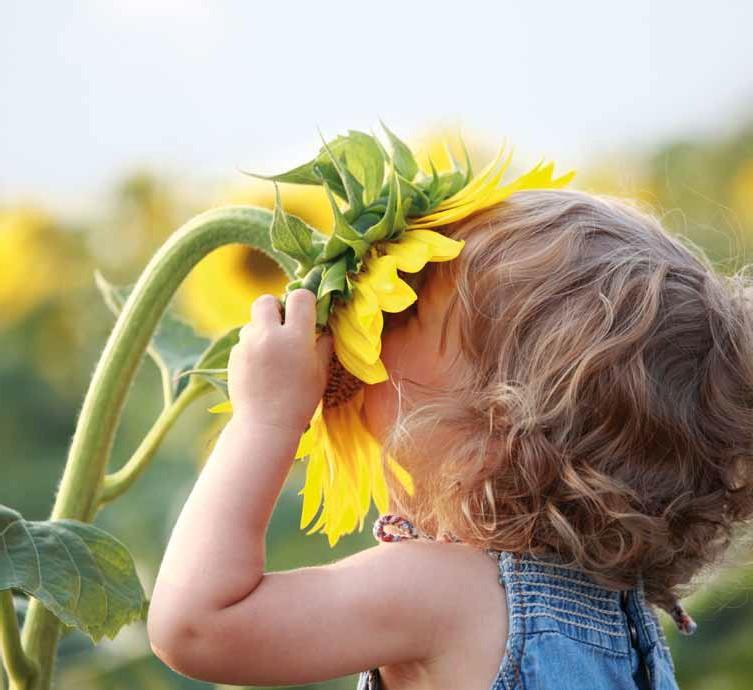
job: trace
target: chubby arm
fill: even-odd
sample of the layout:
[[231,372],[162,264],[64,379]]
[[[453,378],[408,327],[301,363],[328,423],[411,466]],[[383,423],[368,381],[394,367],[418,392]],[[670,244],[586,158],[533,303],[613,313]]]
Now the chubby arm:
[[[187,621],[182,633],[177,629],[163,655],[154,650],[173,669],[185,675],[208,682],[247,685],[304,685],[347,675],[378,666],[435,658],[445,652],[467,626],[464,594],[458,591],[458,582],[468,578],[468,558],[459,551],[471,548],[463,545],[401,542],[380,544],[330,565],[265,573],[256,588],[241,601],[203,616],[199,626]],[[448,558],[448,551],[457,551]]]
[[154,586],[146,627],[153,651],[169,666],[184,675],[211,682],[253,685],[285,685],[315,682],[386,664],[428,658],[439,652],[463,607],[455,589],[462,576],[445,566],[439,550],[463,548],[453,545],[402,542],[380,545],[330,565],[264,573],[267,523],[292,464],[297,442],[323,393],[331,350],[314,338],[315,303],[311,292],[297,289],[288,296],[284,325],[275,299],[269,295],[258,298],[252,306],[253,329],[242,328],[240,343],[231,350],[228,382],[234,413],[216,444],[175,524]]

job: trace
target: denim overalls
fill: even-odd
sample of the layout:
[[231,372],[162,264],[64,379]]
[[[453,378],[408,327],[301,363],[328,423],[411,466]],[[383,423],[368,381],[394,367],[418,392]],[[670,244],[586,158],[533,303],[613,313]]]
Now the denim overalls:
[[[498,672],[489,690],[678,690],[672,657],[655,610],[645,599],[642,579],[634,589],[620,591],[609,590],[597,584],[581,570],[564,564],[554,555],[543,557],[487,550],[487,554],[498,562],[500,584],[505,587],[509,620],[508,639]],[[381,685],[377,668],[360,673],[356,690],[380,690]],[[386,535],[375,522],[374,535],[384,541],[398,540],[395,535]],[[392,518],[412,528],[406,519],[388,515],[378,519]]]

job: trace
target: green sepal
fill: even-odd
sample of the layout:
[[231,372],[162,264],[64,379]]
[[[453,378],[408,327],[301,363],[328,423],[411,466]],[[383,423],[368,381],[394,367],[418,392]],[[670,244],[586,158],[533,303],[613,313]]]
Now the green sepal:
[[389,194],[385,213],[379,221],[368,228],[364,234],[364,237],[370,244],[387,238],[392,233],[396,215],[396,209],[401,203],[400,186],[397,179],[397,172],[395,166],[392,166],[389,177]]
[[401,189],[401,195],[404,199],[405,215],[420,215],[426,213],[430,206],[430,199],[420,186],[413,182],[407,180],[399,174],[398,179]]
[[464,172],[461,167],[454,157],[451,150],[446,141],[444,143],[445,151],[452,165],[452,170],[442,176],[444,179],[440,186],[441,190],[442,200],[451,197],[461,189],[467,185],[471,178],[472,172],[472,168],[469,155],[464,143],[461,138],[464,154],[466,161],[466,168]]
[[343,256],[335,262],[330,264],[325,267],[317,291],[317,324],[323,325],[327,322],[332,298],[335,293],[343,293],[346,286],[346,274],[348,267],[350,257],[350,253]]
[[[332,156],[323,145],[319,150],[317,156],[308,162],[282,173],[274,175],[263,175],[249,171],[241,170],[243,174],[260,179],[277,182],[320,186],[323,179],[327,181],[335,194],[347,201],[348,196],[337,165],[332,163]],[[331,152],[337,153],[348,141],[343,137],[339,136],[327,143]]]
[[393,159],[394,165],[398,172],[409,181],[412,181],[419,169],[414,157],[408,146],[403,142],[392,132],[391,132],[380,118],[380,124],[387,134],[393,151]]
[[465,175],[460,169],[448,172],[442,173],[439,176],[439,196],[437,203],[451,197],[463,187],[463,184]]
[[432,180],[428,189],[427,192],[430,202],[430,208],[432,208],[438,204],[441,200],[439,192],[440,190],[440,182],[439,175],[433,162],[430,158],[429,160],[432,176]]
[[295,273],[297,277],[301,277],[310,269],[320,250],[314,247],[312,239],[314,229],[309,226],[302,220],[296,216],[285,212],[281,201],[278,183],[274,183],[276,199],[272,221],[270,227],[270,235],[273,249],[282,252],[296,261],[298,265]]
[[323,263],[327,263],[351,249],[351,246],[333,233],[329,238],[322,251],[317,259],[316,264]]
[[367,206],[377,198],[382,187],[384,178],[384,164],[388,157],[383,154],[384,150],[373,137],[357,130],[349,130],[349,142],[343,149],[346,161],[347,168],[360,184],[363,190],[363,203]]
[[330,161],[327,155],[327,160],[314,163],[312,168],[317,178],[317,184],[321,185],[324,180],[329,184],[334,194],[335,194],[345,201],[347,201],[348,197],[340,175],[336,167]]
[[339,135],[332,143],[333,147],[325,141],[321,131],[318,131],[322,140],[324,149],[341,178],[346,194],[347,200],[349,207],[348,212],[352,217],[360,214],[363,209],[363,187],[338,157],[337,154],[345,149],[348,144],[348,139]]
[[326,266],[322,275],[321,281],[318,287],[317,297],[321,299],[327,294],[336,291],[342,291],[345,285],[345,279],[348,261],[345,255],[337,261]]
[[362,256],[368,251],[370,243],[365,240],[363,235],[350,225],[340,210],[329,188],[328,184],[324,181],[323,185],[332,210],[335,222],[334,228],[332,233],[320,256],[324,256],[329,260],[337,257],[345,251],[342,247],[343,243],[354,251],[357,256]]
[[464,187],[469,184],[473,176],[473,170],[472,165],[471,158],[465,143],[461,136],[459,134],[459,139],[463,150],[465,161],[466,172],[462,187]]
[[332,293],[328,293],[322,298],[317,300],[316,307],[316,324],[319,326],[324,326],[328,321],[330,310],[332,297]]
[[407,226],[406,217],[413,203],[413,197],[408,196],[402,203],[399,199],[396,206],[394,222],[392,230],[387,239],[392,240],[400,236],[405,230]]
[[358,232],[364,235],[370,227],[374,226],[382,217],[387,207],[380,207],[373,212],[364,213],[356,219],[352,225]]
[[300,287],[310,290],[316,295],[320,284],[325,266],[320,264],[311,268],[307,274],[303,278]]

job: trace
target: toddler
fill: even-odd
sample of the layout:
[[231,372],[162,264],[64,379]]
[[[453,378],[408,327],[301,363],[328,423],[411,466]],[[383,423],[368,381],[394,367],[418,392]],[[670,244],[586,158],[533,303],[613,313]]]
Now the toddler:
[[147,631],[155,653],[178,672],[206,681],[258,685],[302,685],[358,672],[358,690],[676,689],[673,662],[654,607],[665,609],[685,634],[696,626],[678,603],[701,573],[721,561],[736,529],[753,515],[753,326],[742,271],[729,278],[716,274],[705,256],[665,232],[657,220],[626,201],[569,190],[519,191],[500,204],[442,228],[443,234],[466,242],[458,258],[406,276],[420,296],[409,311],[386,315],[381,356],[391,380],[364,388],[364,419],[372,434],[414,477],[415,491],[409,496],[388,471],[392,512],[375,523],[376,546],[328,565],[264,573],[266,527],[302,432],[325,388],[331,337],[315,338],[314,295],[302,289],[289,294],[283,321],[275,299],[262,295],[252,306],[252,323],[231,355],[229,385],[234,411],[174,528],[151,601]]

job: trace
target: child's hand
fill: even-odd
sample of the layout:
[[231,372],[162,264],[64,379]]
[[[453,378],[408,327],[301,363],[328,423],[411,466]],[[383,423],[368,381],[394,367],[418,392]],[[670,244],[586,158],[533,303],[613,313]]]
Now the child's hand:
[[251,421],[299,435],[304,431],[324,393],[332,350],[332,336],[328,334],[316,335],[316,296],[308,289],[300,288],[290,292],[286,300],[285,321],[283,325],[280,301],[271,294],[260,295],[251,305],[251,321],[240,329],[238,343],[231,349],[228,362],[228,389],[235,417],[244,417]]

